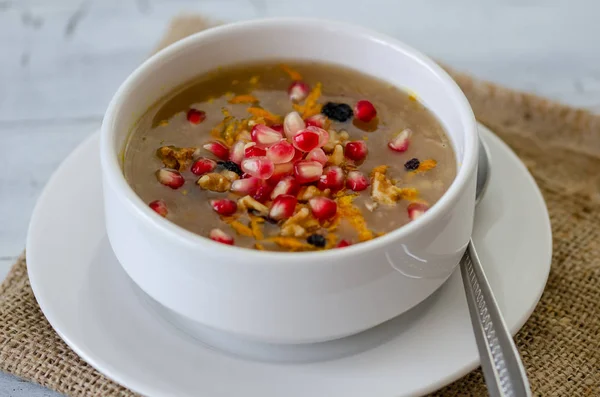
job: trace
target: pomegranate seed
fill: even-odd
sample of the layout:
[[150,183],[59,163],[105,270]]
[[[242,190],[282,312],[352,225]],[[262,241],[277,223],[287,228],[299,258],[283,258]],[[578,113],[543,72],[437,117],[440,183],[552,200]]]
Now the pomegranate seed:
[[273,186],[277,184],[282,178],[289,175],[293,173],[293,163],[289,162],[288,163],[278,164],[275,165],[273,175],[269,178],[268,182]]
[[368,187],[370,183],[366,176],[362,173],[358,171],[350,171],[347,176],[346,185],[347,188],[352,190],[356,192],[364,191]]
[[312,126],[320,128],[323,128],[327,119],[326,116],[325,116],[321,114],[317,114],[310,117],[305,120],[305,123],[307,127]]
[[[308,152],[318,147],[319,147],[320,135],[316,132],[305,129],[295,135],[292,139],[293,144],[295,148],[304,152]],[[314,126],[309,128],[315,128]]]
[[418,218],[424,214],[428,209],[429,208],[426,204],[422,203],[413,202],[408,205],[407,210],[410,220],[414,220]]
[[246,147],[244,153],[244,157],[248,158],[255,157],[261,157],[266,156],[266,150],[257,146],[256,146],[253,141],[253,145],[249,147]]
[[409,129],[404,129],[399,135],[394,138],[388,143],[388,147],[393,150],[399,152],[404,152],[408,149],[410,141],[410,137],[412,136],[412,131]]
[[206,158],[199,158],[192,164],[191,169],[192,173],[199,176],[212,171],[216,168],[217,164],[216,162],[210,159]]
[[149,207],[162,217],[166,217],[168,213],[168,210],[166,204],[163,200],[156,200],[149,203]]
[[266,157],[254,157],[249,159],[244,159],[241,164],[241,169],[245,172],[252,176],[262,179],[267,179],[273,175],[274,169],[274,164],[271,160]]
[[305,128],[305,124],[301,117],[298,113],[294,111],[287,114],[285,117],[283,125],[284,129],[284,133],[286,137],[290,140],[299,132]]
[[344,152],[345,156],[350,159],[356,161],[361,161],[365,159],[367,155],[368,151],[366,143],[363,141],[351,141],[346,144]]
[[314,161],[299,161],[294,164],[294,172],[296,179],[299,184],[303,184],[319,180],[319,179],[323,172],[323,166],[321,163]]
[[233,192],[244,195],[251,195],[255,193],[260,186],[261,180],[257,178],[253,177],[247,177],[249,178],[239,179],[232,182],[230,189]]
[[343,171],[340,167],[336,166],[328,166],[323,172],[319,179],[317,187],[321,190],[330,189],[335,192],[343,188],[344,184],[344,175]]
[[282,135],[276,131],[265,125],[261,124],[256,124],[251,131],[251,139],[255,142],[260,145],[268,146],[280,141],[282,139]]
[[322,146],[326,145],[329,140],[329,133],[325,130],[319,127],[311,126],[306,128],[306,130],[314,132],[318,134],[319,136],[319,140],[318,147],[322,147]]
[[292,176],[286,176],[281,179],[277,184],[273,190],[271,194],[271,199],[274,199],[280,195],[295,195],[298,189],[298,185],[295,180]]
[[291,161],[291,163],[294,163],[298,161],[303,159],[305,153],[297,149],[295,149],[295,154]]
[[336,214],[337,210],[337,206],[336,202],[330,199],[325,197],[320,196],[309,199],[309,205],[311,209],[314,216],[319,220],[324,220],[332,218]]
[[262,203],[263,203],[267,202],[270,198],[271,194],[273,190],[273,186],[270,185],[266,183],[262,183],[256,191],[252,196],[254,199]]
[[266,152],[267,157],[273,161],[273,163],[278,164],[286,163],[292,160],[295,155],[296,151],[292,144],[285,140],[281,140],[268,148]]
[[205,112],[203,111],[198,110],[194,109],[190,109],[187,113],[187,119],[190,123],[194,124],[198,124],[205,120],[206,116]]
[[162,168],[156,172],[157,179],[160,183],[173,189],[178,189],[184,184],[185,180],[181,174],[177,171],[172,169]]
[[365,122],[369,122],[377,116],[377,112],[374,106],[370,101],[365,100],[361,100],[356,103],[354,110],[354,117],[359,120]]
[[218,200],[211,200],[210,203],[214,211],[221,215],[226,216],[231,215],[237,211],[237,204],[235,201],[228,199],[220,199]]
[[284,131],[284,129],[283,124],[275,124],[271,126],[270,127],[270,128],[278,132],[283,135]]
[[309,95],[310,87],[306,83],[299,81],[295,81],[288,87],[288,94],[291,101],[298,102],[303,100]]
[[324,151],[320,148],[316,148],[309,152],[307,156],[306,155],[306,160],[315,161],[316,161],[324,165],[328,160],[328,158]]
[[232,147],[230,153],[229,160],[239,165],[243,159],[245,154],[245,143],[241,141],[237,141]]
[[222,160],[228,160],[229,158],[229,149],[222,143],[217,141],[213,141],[203,145],[203,148],[210,152],[214,155]]
[[352,245],[351,243],[344,239],[339,242],[336,247],[339,248],[347,247],[348,246]]
[[279,220],[286,219],[292,216],[294,212],[297,202],[297,198],[291,195],[283,194],[276,197],[273,202],[272,206],[269,212],[269,218],[279,221]]
[[234,238],[229,235],[220,229],[215,228],[210,231],[209,236],[211,240],[225,244],[229,245],[233,245],[234,243]]

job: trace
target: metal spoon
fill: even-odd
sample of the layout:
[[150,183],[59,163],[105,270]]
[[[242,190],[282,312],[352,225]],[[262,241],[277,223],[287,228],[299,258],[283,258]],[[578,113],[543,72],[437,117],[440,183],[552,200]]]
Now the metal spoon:
[[[460,262],[461,271],[472,324],[478,348],[482,368],[488,391],[491,397],[529,397],[531,393],[527,377],[517,349],[509,332],[501,313],[475,249],[474,243],[471,238],[467,249]],[[476,192],[476,203],[478,203],[486,189],[490,176],[489,153],[480,138],[479,143],[479,157]]]

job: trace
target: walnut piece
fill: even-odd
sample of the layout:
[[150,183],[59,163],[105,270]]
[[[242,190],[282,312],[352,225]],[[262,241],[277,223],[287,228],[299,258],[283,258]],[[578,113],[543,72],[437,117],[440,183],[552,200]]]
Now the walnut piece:
[[400,199],[400,195],[397,187],[392,184],[390,180],[386,177],[384,173],[378,172],[373,173],[372,183],[371,196],[374,201],[383,204],[389,205],[393,205]]
[[303,187],[302,187],[297,196],[298,201],[307,201],[314,197],[321,196],[329,196],[330,192],[330,189],[326,189],[322,191],[315,186],[311,185]]
[[196,152],[197,152],[197,148],[190,147],[186,148],[182,148],[173,146],[163,146],[157,149],[156,153],[159,158],[167,168],[175,169],[181,172],[187,169],[191,163]]
[[197,184],[203,189],[212,191],[217,192],[224,192],[228,191],[231,185],[231,181],[224,176],[218,173],[210,173],[204,175],[198,179]]
[[238,207],[242,208],[240,209],[252,210],[256,211],[258,215],[263,216],[267,216],[269,212],[269,208],[264,205],[250,196],[248,195],[241,198],[237,201]]
[[288,224],[290,225],[283,226],[281,229],[280,235],[286,237],[301,237],[305,235],[306,234],[306,230],[301,226],[296,224]]
[[232,182],[240,178],[238,174],[232,171],[228,170],[223,170],[221,173],[221,175],[225,176],[228,180]]
[[344,160],[344,151],[342,145],[338,144],[334,147],[333,153],[329,156],[328,163],[329,164],[337,165],[338,166],[342,164]]

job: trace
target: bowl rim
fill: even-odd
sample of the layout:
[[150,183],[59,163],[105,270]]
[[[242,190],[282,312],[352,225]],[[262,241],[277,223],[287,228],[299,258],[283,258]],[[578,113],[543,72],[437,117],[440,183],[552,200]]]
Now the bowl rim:
[[[215,250],[218,255],[242,255],[254,260],[276,260],[279,266],[300,261],[305,265],[309,263],[306,259],[323,259],[353,256],[380,248],[415,232],[434,221],[450,210],[452,205],[469,182],[477,167],[478,143],[477,123],[469,103],[461,89],[448,73],[431,59],[417,50],[392,37],[358,25],[343,22],[312,18],[281,18],[277,17],[236,22],[209,28],[186,37],[170,45],[151,56],[135,69],[120,86],[110,101],[101,126],[100,149],[101,166],[104,177],[127,207],[132,212],[150,227],[158,228],[167,235],[193,248],[203,247],[209,250]],[[465,138],[464,155],[455,178],[439,200],[421,217],[379,237],[340,249],[332,249],[320,251],[296,252],[265,251],[219,243],[188,230],[156,214],[135,192],[126,180],[120,165],[119,152],[113,149],[116,130],[113,126],[120,108],[125,103],[128,93],[137,81],[151,75],[156,67],[194,43],[225,34],[242,34],[246,30],[266,27],[277,28],[279,24],[283,29],[292,25],[363,36],[372,41],[382,43],[406,54],[439,79],[446,87],[457,103],[460,119],[465,126]]]

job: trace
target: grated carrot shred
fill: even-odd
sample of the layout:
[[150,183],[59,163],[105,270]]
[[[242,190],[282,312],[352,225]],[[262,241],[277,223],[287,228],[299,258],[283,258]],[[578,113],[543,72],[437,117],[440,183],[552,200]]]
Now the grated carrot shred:
[[291,237],[273,237],[268,240],[273,242],[281,247],[295,250],[300,249],[312,249],[313,247],[312,245],[303,242],[295,238]]
[[263,118],[274,123],[280,123],[282,119],[281,117],[270,112],[262,108],[254,107],[249,107],[247,110],[250,114],[258,118]]
[[424,172],[432,169],[436,167],[437,165],[437,161],[432,159],[428,159],[421,162],[417,170],[417,172]]
[[255,248],[258,250],[264,251],[265,249],[265,248],[262,244],[258,243],[255,243]]
[[259,99],[252,95],[247,94],[249,95],[239,95],[235,96],[228,101],[231,104],[247,104],[258,103]]
[[294,109],[300,113],[304,119],[320,113],[321,111],[322,105],[317,102],[320,97],[322,93],[322,84],[319,82],[315,84],[315,85],[307,97],[302,105],[298,104],[293,105]]
[[398,188],[397,191],[399,195],[400,198],[405,200],[412,201],[416,200],[418,196],[418,190],[415,188]]
[[369,176],[374,177],[374,175],[378,173],[385,174],[387,171],[388,166],[386,165],[379,165],[381,166],[374,167],[371,172]]
[[251,229],[247,226],[236,220],[235,220],[231,222],[230,221],[230,226],[239,234],[244,236],[253,237],[254,235],[252,229]]
[[364,241],[370,240],[374,238],[373,232],[367,228],[366,221],[360,209],[353,204],[353,201],[356,195],[348,195],[338,199],[338,210],[341,215],[342,216],[347,219],[351,226],[357,231],[359,240]]
[[295,81],[299,81],[302,80],[302,76],[300,73],[293,69],[289,66],[285,64],[281,64],[280,66],[283,71],[288,74],[291,79]]
[[262,240],[264,239],[264,235],[261,228],[261,224],[264,223],[264,219],[259,217],[254,216],[250,216],[250,227],[252,231],[253,235],[256,240]]

